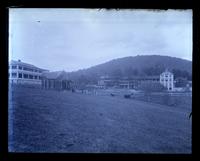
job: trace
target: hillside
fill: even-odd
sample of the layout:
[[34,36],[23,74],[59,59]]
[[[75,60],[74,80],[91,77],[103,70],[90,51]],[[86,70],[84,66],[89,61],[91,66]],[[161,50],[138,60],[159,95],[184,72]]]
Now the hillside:
[[94,81],[96,81],[99,77],[104,75],[113,76],[129,76],[148,75],[146,76],[153,75],[158,75],[162,72],[167,68],[175,74],[175,77],[180,77],[178,76],[186,77],[191,80],[192,70],[192,62],[190,61],[178,58],[166,56],[152,55],[145,55],[143,56],[127,57],[115,59],[102,64],[97,65],[89,68],[88,69],[78,70],[79,71],[69,73],[70,77],[73,79],[88,79]]

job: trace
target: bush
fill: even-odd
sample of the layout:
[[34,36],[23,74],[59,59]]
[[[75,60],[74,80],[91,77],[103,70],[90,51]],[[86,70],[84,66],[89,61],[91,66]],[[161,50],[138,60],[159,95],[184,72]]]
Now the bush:
[[124,98],[131,98],[131,95],[130,94],[126,94],[125,93]]

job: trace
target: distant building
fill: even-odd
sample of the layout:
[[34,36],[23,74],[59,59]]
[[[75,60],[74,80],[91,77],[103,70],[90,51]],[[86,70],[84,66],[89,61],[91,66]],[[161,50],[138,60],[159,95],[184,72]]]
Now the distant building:
[[101,88],[113,87],[129,89],[137,89],[143,81],[144,82],[159,82],[159,76],[150,76],[140,77],[138,76],[136,77],[137,76],[130,78],[125,77],[121,78],[104,77],[100,77],[102,78],[98,81],[98,86],[103,87]]
[[118,85],[118,79],[110,77],[104,77],[102,76],[98,82],[98,86],[102,88],[104,88],[116,86]]
[[45,89],[49,89],[66,90],[70,90],[74,88],[75,87],[73,83],[69,78],[66,72],[64,71],[57,71],[55,72],[45,72],[41,75],[42,83],[42,88]]
[[114,87],[130,89],[138,89],[143,82],[158,83],[162,84],[163,86],[167,88],[168,91],[173,91],[174,89],[174,77],[173,73],[172,73],[167,70],[166,71],[157,76],[138,76],[126,78],[126,77],[121,78],[117,78],[107,77],[109,76],[104,77],[102,76],[98,82],[98,86],[102,87],[100,88]]
[[165,87],[166,87],[168,91],[173,91],[174,89],[174,77],[173,73],[172,73],[167,70],[166,71],[160,74],[160,83]]
[[8,70],[9,81],[10,83],[23,84],[36,84],[41,85],[41,76],[42,72],[47,71],[49,70],[42,69],[30,64],[19,61],[21,60],[16,61],[12,60],[9,63],[9,72]]
[[141,83],[144,82],[159,82],[159,77],[157,76],[143,76],[139,77],[125,78],[119,80],[119,87],[121,88],[134,89],[138,89],[136,88],[140,87]]
[[181,77],[178,78],[175,80],[175,84],[174,91],[184,91],[189,92],[187,91],[192,91],[192,81],[189,81],[185,78],[179,78]]
[[177,77],[174,82],[175,82],[175,87],[186,87],[188,83],[188,82],[187,78],[179,77]]

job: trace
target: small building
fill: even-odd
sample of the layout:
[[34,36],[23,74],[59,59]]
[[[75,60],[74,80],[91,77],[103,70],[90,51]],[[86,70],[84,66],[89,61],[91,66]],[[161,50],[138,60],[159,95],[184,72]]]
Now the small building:
[[192,89],[192,81],[189,81],[185,78],[179,78],[175,80],[175,84],[176,82],[174,89],[174,91],[176,91],[189,92],[190,91],[191,93]]
[[41,77],[42,79],[42,88],[45,89],[49,89],[66,90],[71,90],[75,87],[74,86],[73,82],[69,79],[68,74],[64,71],[57,71],[55,72],[44,72]]
[[173,91],[174,89],[174,77],[173,73],[169,72],[166,68],[165,72],[161,73],[160,76],[160,82],[163,86],[167,88],[168,91]]
[[117,79],[107,78],[105,79],[99,80],[98,82],[98,86],[102,88],[113,87],[118,85],[118,80]]
[[175,87],[186,87],[188,83],[188,82],[187,78],[181,77],[177,77],[176,79],[175,77],[174,83]]
[[20,60],[16,61],[15,60],[11,60],[9,63],[8,69],[9,83],[20,84],[32,84],[41,85],[41,74],[46,71],[48,71],[49,70],[42,69],[31,64],[25,63]]

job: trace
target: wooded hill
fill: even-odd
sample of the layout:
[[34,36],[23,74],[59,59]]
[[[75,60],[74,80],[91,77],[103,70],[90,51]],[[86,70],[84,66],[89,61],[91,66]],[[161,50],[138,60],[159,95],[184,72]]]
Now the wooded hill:
[[115,59],[86,69],[84,69],[69,73],[70,78],[75,81],[89,83],[96,83],[98,79],[99,81],[100,76],[106,76],[104,75],[115,77],[124,77],[145,76],[151,76],[160,75],[167,67],[169,71],[170,71],[174,73],[175,78],[180,77],[184,77],[191,81],[192,77],[192,62],[187,60],[174,57],[167,56],[151,55],[142,55],[144,56],[127,57]]

